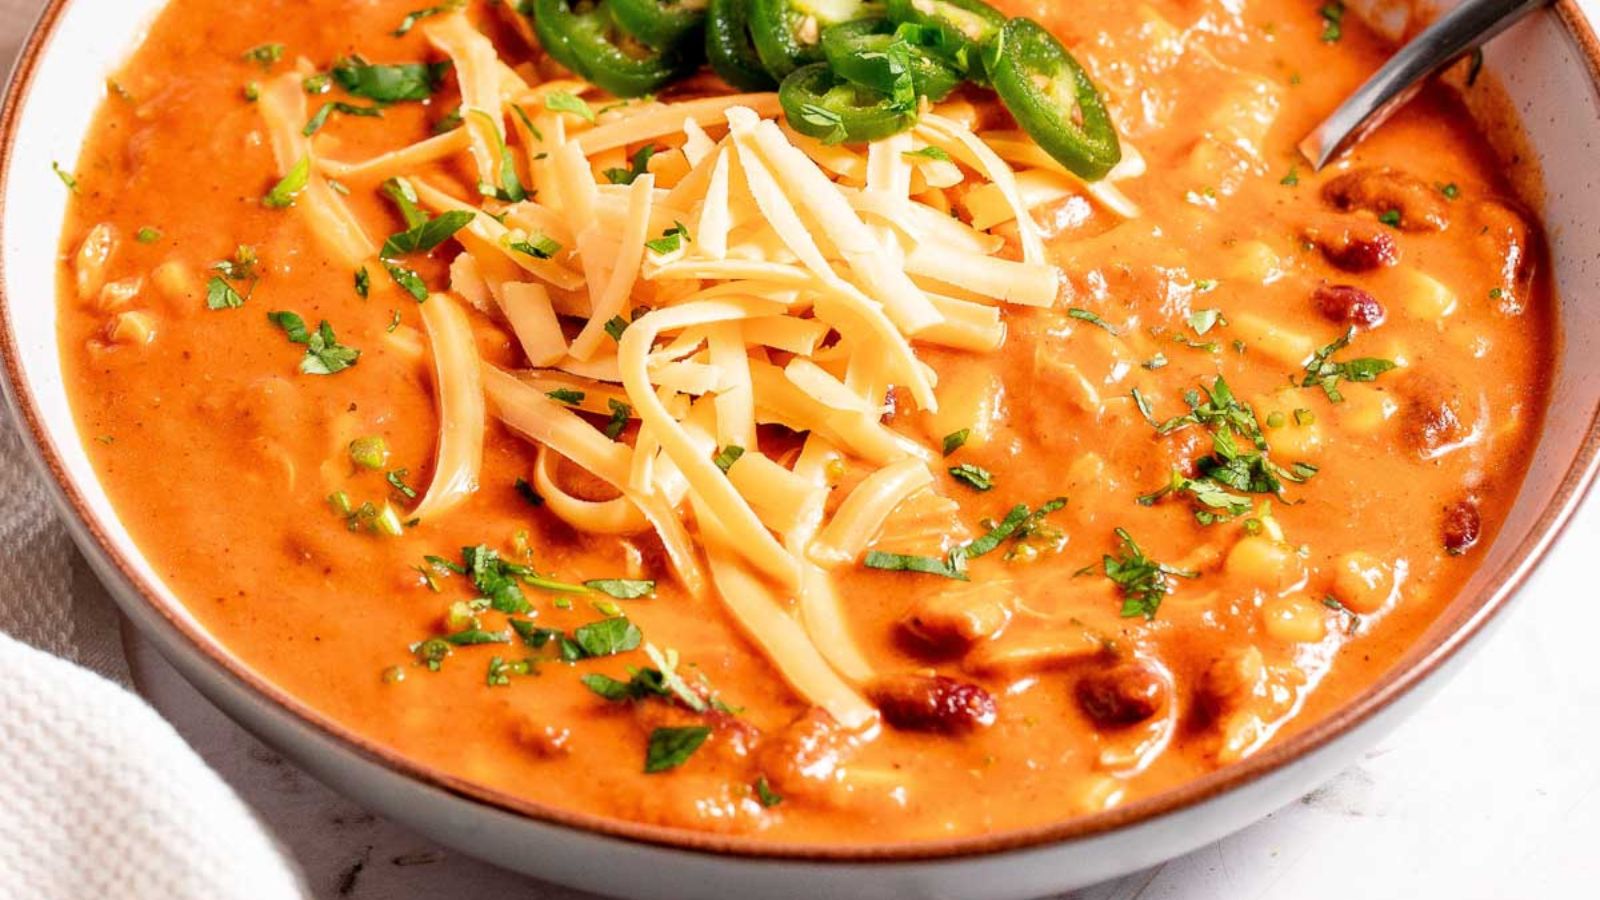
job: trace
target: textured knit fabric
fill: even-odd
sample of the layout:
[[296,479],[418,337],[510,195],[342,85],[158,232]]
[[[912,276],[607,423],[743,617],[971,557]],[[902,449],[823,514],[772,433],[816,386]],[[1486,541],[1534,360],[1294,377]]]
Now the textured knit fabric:
[[36,900],[246,900],[291,900],[302,896],[293,874],[254,817],[224,783],[202,763],[176,732],[139,698],[106,679],[0,635],[0,783],[7,811],[0,818],[0,898]]

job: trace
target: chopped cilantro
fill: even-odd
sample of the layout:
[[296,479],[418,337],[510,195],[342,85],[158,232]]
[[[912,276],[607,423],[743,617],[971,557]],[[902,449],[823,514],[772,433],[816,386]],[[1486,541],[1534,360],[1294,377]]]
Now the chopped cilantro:
[[1104,573],[1121,591],[1123,601],[1121,615],[1125,617],[1143,616],[1147,619],[1153,619],[1163,600],[1172,590],[1171,576],[1190,578],[1198,577],[1198,573],[1174,568],[1149,559],[1125,529],[1117,528],[1115,533],[1121,543],[1117,556],[1105,554],[1102,561]]
[[1319,13],[1324,23],[1320,39],[1325,43],[1336,43],[1343,37],[1342,24],[1346,10],[1344,0],[1331,0],[1320,8]]
[[149,244],[157,241],[162,237],[162,232],[158,229],[148,226],[140,228],[136,234],[136,239],[141,243]]
[[597,115],[586,102],[572,93],[565,91],[552,91],[544,96],[544,105],[548,110],[573,114],[591,123],[595,121]]
[[519,477],[514,481],[514,489],[523,500],[531,506],[537,507],[544,505],[544,500],[527,480]]
[[639,177],[647,173],[649,162],[658,151],[657,147],[647,143],[635,151],[630,160],[629,168],[607,168],[602,173],[611,184],[618,185],[630,185]]
[[407,229],[406,231],[390,235],[379,252],[382,259],[391,260],[408,254],[431,251],[473,220],[476,212],[470,210],[450,210]]
[[[758,800],[765,809],[775,807],[783,802],[782,796],[775,792],[769,784],[767,777],[763,774],[757,778],[754,787]],[[929,150],[938,148],[925,148]]]
[[367,268],[363,265],[354,274],[353,282],[355,291],[361,298],[365,299],[369,296],[370,288],[370,276]]
[[385,103],[427,100],[438,86],[449,67],[449,63],[420,64],[416,63],[386,65],[370,64],[357,55],[340,60],[331,70],[332,77],[344,90],[353,95]]
[[242,54],[243,59],[259,64],[263,69],[267,69],[282,59],[286,48],[283,43],[265,43],[251,48]]
[[827,134],[822,137],[822,142],[827,145],[834,145],[844,142],[848,136],[842,116],[831,109],[815,104],[808,103],[802,105],[799,110],[799,116],[804,123],[822,129],[827,129]]
[[618,439],[632,415],[631,406],[613,398],[608,398],[608,405],[611,410],[611,415],[602,432],[610,439],[614,441]]
[[948,469],[949,474],[954,478],[981,492],[987,492],[994,487],[993,475],[987,470],[972,464],[964,463]]
[[944,162],[951,162],[952,158],[948,152],[939,147],[930,145],[914,151],[904,151],[903,156],[914,158],[922,158]]
[[386,270],[395,283],[419,302],[425,301],[428,296],[428,288],[419,275],[413,270],[392,262],[385,260],[384,265]]
[[541,233],[532,235],[523,235],[519,237],[510,232],[506,246],[510,249],[539,259],[550,259],[562,250],[562,245],[548,236]]
[[359,350],[339,344],[331,325],[324,319],[315,332],[308,331],[302,317],[290,311],[274,311],[267,313],[269,320],[282,329],[290,342],[306,345],[307,349],[299,367],[300,373],[316,375],[331,375],[355,365],[360,355]]
[[262,199],[263,205],[270,208],[286,208],[293,205],[297,197],[309,185],[310,169],[310,156],[301,156],[285,175]]
[[710,736],[711,730],[705,726],[686,726],[682,727],[659,727],[653,730],[649,737],[644,771],[649,775],[677,768],[686,762]]
[[1353,382],[1373,382],[1380,375],[1397,367],[1394,361],[1376,358],[1360,358],[1339,362],[1332,361],[1331,356],[1349,345],[1356,331],[1352,326],[1339,338],[1316,351],[1311,360],[1304,367],[1306,374],[1300,383],[1302,387],[1320,386],[1330,401],[1335,403],[1342,402],[1343,396],[1337,387],[1341,380]]
[[1067,309],[1067,315],[1072,318],[1088,322],[1101,328],[1114,335],[1121,334],[1118,329],[1093,312],[1085,309],[1075,307]]
[[964,445],[970,437],[970,429],[964,428],[944,436],[942,443],[943,449],[943,455],[948,456]]
[[585,581],[584,586],[617,599],[637,599],[651,596],[656,588],[656,582],[652,580],[614,579],[597,579]]
[[599,657],[612,655],[637,649],[642,641],[642,635],[638,628],[625,617],[615,616],[580,626],[573,631],[573,639],[588,657]]
[[391,34],[397,37],[405,35],[422,19],[459,10],[465,5],[465,0],[446,0],[448,1],[435,6],[415,10],[408,13],[401,21],[398,27]]
[[362,117],[381,117],[383,113],[382,107],[377,105],[369,106],[362,106],[341,101],[330,101],[321,105],[302,130],[302,134],[307,137],[312,136],[324,126],[333,112]]
[[730,445],[721,449],[713,458],[713,463],[724,473],[728,472],[731,468],[746,452],[744,448],[736,445]]
[[959,550],[953,551],[945,558],[889,553],[874,550],[867,553],[864,560],[864,565],[869,568],[891,571],[913,572],[936,575],[962,581],[968,580],[965,570],[965,557]]
[[206,304],[207,308],[211,310],[238,308],[244,305],[245,298],[225,280],[219,276],[213,276],[207,281]]
[[576,405],[582,402],[586,396],[584,392],[565,388],[552,390],[547,392],[546,396],[555,401],[568,405]]

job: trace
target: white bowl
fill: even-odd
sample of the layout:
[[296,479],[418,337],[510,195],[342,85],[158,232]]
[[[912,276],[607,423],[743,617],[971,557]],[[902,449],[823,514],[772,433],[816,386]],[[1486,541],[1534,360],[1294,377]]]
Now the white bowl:
[[[164,0],[52,0],[19,60],[0,118],[0,341],[7,398],[75,539],[126,614],[209,699],[317,777],[382,813],[460,850],[548,880],[605,893],[642,898],[768,898],[861,897],[1022,898],[1071,889],[1151,865],[1217,839],[1290,802],[1341,769],[1437,689],[1542,557],[1590,482],[1600,458],[1600,318],[1588,305],[1600,292],[1600,189],[1593,163],[1600,151],[1600,44],[1571,0],[1518,26],[1489,47],[1487,59],[1523,123],[1533,158],[1522,163],[1544,173],[1543,217],[1561,303],[1559,347],[1548,421],[1514,508],[1474,578],[1389,676],[1329,717],[1252,757],[1163,794],[1108,812],[1017,832],[911,845],[782,846],[601,819],[506,796],[419,765],[373,745],[280,691],[233,658],[184,608],[140,553],[109,503],[76,432],[60,367],[55,283],[65,196],[50,163],[75,160],[113,62],[131,50]],[[1385,0],[1389,25],[1409,7]]]

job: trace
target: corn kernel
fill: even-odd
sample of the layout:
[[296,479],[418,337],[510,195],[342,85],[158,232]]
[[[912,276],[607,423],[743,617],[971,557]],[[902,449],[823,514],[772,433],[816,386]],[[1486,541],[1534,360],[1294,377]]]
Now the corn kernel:
[[198,298],[199,292],[198,282],[187,265],[175,260],[168,260],[155,268],[151,273],[152,284],[167,300],[179,303]]
[[1299,559],[1288,545],[1258,536],[1242,538],[1230,551],[1223,566],[1229,575],[1249,581],[1259,587],[1274,591],[1282,591],[1302,580],[1303,567]]
[[1326,636],[1326,608],[1303,597],[1290,597],[1268,601],[1263,606],[1261,612],[1266,633],[1271,637],[1281,641],[1297,643],[1318,643]]
[[156,338],[156,323],[154,317],[146,312],[135,310],[115,314],[108,322],[106,329],[107,339],[115,343],[134,345],[146,345]]
[[1341,604],[1353,612],[1367,614],[1379,610],[1388,602],[1394,591],[1394,579],[1391,566],[1365,551],[1353,551],[1336,558],[1332,594]]
[[139,276],[133,276],[106,283],[99,292],[98,304],[101,309],[107,311],[114,311],[138,298],[143,285],[143,278]]

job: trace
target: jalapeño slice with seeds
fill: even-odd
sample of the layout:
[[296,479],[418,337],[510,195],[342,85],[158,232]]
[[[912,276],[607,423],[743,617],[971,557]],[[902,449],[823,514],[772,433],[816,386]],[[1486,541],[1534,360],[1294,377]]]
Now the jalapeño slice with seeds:
[[899,98],[908,83],[916,95],[936,102],[943,99],[962,82],[962,75],[950,64],[898,33],[893,23],[884,18],[869,18],[833,25],[822,32],[821,45],[827,63],[836,75],[848,81]]
[[1063,166],[1087,180],[1099,180],[1121,160],[1120,144],[1105,105],[1088,74],[1052,34],[1030,19],[1011,19],[984,50],[984,61],[998,96],[1025,132]]
[[981,85],[989,84],[982,56],[982,49],[996,37],[1007,21],[1004,15],[982,0],[886,0],[886,15],[895,24],[915,26],[922,33],[918,43],[937,53],[953,66],[967,79]]
[[791,128],[800,133],[817,138],[826,143],[865,143],[884,139],[912,127],[916,117],[915,105],[908,109],[899,105],[888,95],[838,79],[825,63],[815,63],[791,73],[780,86],[779,98]]
[[803,65],[821,61],[822,53],[820,45],[821,32],[829,26],[859,18],[867,7],[861,0],[748,0],[748,11],[751,37],[763,66],[773,77],[782,79]]

